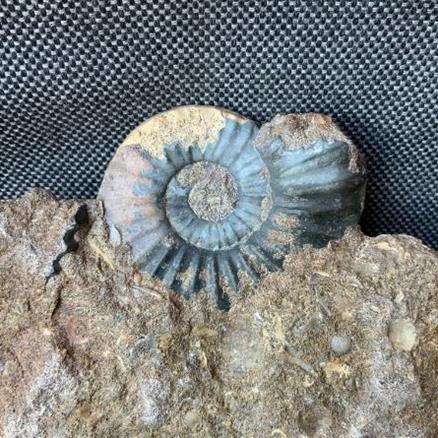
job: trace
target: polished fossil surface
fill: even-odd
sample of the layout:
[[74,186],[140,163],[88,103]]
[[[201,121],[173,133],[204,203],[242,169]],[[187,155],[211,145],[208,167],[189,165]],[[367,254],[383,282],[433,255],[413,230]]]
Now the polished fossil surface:
[[320,247],[342,236],[347,227],[357,224],[363,205],[365,182],[365,169],[356,148],[327,116],[314,113],[278,116],[260,128],[252,121],[229,111],[213,107],[190,106],[176,108],[153,117],[138,127],[119,148],[107,169],[99,194],[105,205],[108,221],[114,232],[132,247],[135,261],[141,270],[157,278],[186,298],[202,290],[212,293],[221,307],[229,308],[232,295],[239,292],[243,282],[257,283],[263,273],[281,269],[285,254],[300,250],[305,244]]

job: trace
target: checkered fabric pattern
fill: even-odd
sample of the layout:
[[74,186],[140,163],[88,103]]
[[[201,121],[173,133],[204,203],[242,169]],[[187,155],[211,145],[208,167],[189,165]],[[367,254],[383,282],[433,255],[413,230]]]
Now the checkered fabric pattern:
[[0,198],[16,198],[35,185],[46,188],[63,198],[88,198],[96,195],[105,168],[117,146],[138,123],[157,112],[182,104],[212,104],[226,107],[263,123],[278,113],[318,111],[332,115],[366,154],[369,173],[368,196],[361,224],[368,234],[404,232],[418,237],[430,245],[438,248],[438,124],[437,119],[438,5],[436,1],[311,1],[283,0],[247,1],[152,0],[64,1],[54,0],[1,0],[0,6]]

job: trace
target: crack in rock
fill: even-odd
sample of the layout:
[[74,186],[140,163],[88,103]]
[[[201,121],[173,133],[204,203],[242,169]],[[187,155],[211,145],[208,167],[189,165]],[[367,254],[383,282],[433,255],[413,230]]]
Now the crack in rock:
[[89,223],[89,216],[86,205],[82,205],[77,211],[74,217],[74,224],[69,228],[68,228],[63,237],[63,241],[66,249],[58,255],[53,262],[53,269],[51,273],[45,277],[47,281],[54,276],[58,275],[62,270],[60,262],[61,260],[66,254],[77,251],[79,247],[79,243],[75,240],[75,236],[81,228]]

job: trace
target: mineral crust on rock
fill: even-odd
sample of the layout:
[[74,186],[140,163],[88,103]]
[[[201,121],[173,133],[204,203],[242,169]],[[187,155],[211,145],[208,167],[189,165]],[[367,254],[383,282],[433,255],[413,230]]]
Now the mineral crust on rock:
[[416,239],[404,235],[369,238],[350,228],[344,237],[319,250],[308,247],[286,258],[283,270],[265,275],[256,289],[248,285],[231,297],[232,305],[228,312],[218,309],[210,295],[201,292],[188,301],[137,271],[130,261],[130,248],[110,242],[101,204],[97,201],[60,201],[37,189],[18,201],[0,202],[0,435],[6,437],[121,437],[429,437],[438,436],[438,257]]

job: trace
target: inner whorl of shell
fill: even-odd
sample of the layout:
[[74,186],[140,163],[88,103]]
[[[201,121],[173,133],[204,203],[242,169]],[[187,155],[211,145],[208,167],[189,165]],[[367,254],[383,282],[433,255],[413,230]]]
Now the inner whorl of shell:
[[188,203],[196,216],[207,221],[219,222],[227,217],[235,208],[239,199],[235,179],[225,168],[217,164],[206,161],[201,161],[185,167],[178,174],[171,182],[175,182],[175,186],[180,187],[182,191],[189,190]]
[[109,224],[119,230],[124,240],[131,245],[136,262],[142,270],[157,278],[187,298],[202,289],[210,291],[222,307],[228,307],[230,292],[237,293],[243,279],[256,283],[262,273],[279,269],[287,253],[306,244],[321,247],[330,240],[341,237],[346,227],[357,223],[362,207],[364,192],[364,176],[362,171],[351,170],[352,146],[342,139],[319,139],[304,147],[288,147],[287,141],[263,127],[260,136],[254,122],[231,117],[226,119],[216,139],[201,147],[196,142],[188,146],[177,141],[163,146],[163,157],[152,156],[147,147],[131,146],[120,148],[107,170],[100,192],[105,205]]
[[262,203],[269,195],[267,179],[263,179],[257,176],[265,167],[261,159],[256,156],[257,160],[253,161],[250,171],[255,179],[250,197],[247,192],[249,180],[242,177],[240,171],[230,166],[230,171],[221,163],[204,160],[183,167],[171,180],[167,187],[166,194],[166,211],[168,220],[178,235],[187,242],[199,248],[210,250],[222,250],[234,247],[247,238],[257,229],[262,220]]

